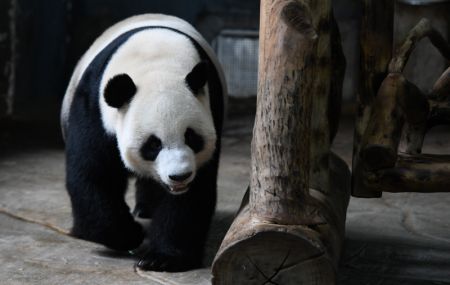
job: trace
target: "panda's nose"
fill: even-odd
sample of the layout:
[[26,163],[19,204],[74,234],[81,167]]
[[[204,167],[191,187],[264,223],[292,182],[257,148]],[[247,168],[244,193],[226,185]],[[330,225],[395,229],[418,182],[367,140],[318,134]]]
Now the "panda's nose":
[[174,181],[179,182],[181,182],[185,180],[191,176],[192,174],[192,172],[188,172],[186,173],[174,175],[169,175],[169,178]]

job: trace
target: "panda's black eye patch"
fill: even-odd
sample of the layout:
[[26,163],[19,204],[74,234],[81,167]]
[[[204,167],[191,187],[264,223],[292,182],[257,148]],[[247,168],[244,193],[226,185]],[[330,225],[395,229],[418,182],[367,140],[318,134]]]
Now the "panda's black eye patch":
[[154,135],[151,135],[144,144],[141,148],[140,151],[141,155],[144,160],[154,161],[158,155],[162,148],[162,144],[160,139]]
[[204,141],[202,137],[196,133],[193,129],[189,128],[188,127],[185,133],[185,144],[188,146],[196,153],[200,152],[204,147]]

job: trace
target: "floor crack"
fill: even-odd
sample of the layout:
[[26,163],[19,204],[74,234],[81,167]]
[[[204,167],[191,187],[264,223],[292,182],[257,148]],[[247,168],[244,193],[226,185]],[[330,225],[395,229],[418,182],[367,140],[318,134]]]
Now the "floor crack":
[[1,208],[0,209],[0,214],[2,214],[14,219],[26,222],[31,223],[42,226],[57,233],[62,234],[67,236],[71,236],[68,230],[53,225],[42,221],[32,219],[19,215],[10,212],[5,209]]

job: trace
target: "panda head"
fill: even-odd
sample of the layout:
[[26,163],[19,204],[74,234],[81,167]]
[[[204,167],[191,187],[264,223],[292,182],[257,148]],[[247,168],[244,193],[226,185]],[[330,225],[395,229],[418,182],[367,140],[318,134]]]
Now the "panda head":
[[181,194],[188,191],[190,184],[195,178],[198,169],[212,158],[215,148],[216,134],[210,109],[207,91],[208,63],[204,62],[198,62],[189,73],[183,75],[166,72],[147,72],[145,76],[122,73],[112,76],[105,85],[102,97],[108,108],[106,116],[107,120],[114,120],[113,128],[116,135],[120,154],[125,166],[138,176],[151,178],[157,181],[173,194]]

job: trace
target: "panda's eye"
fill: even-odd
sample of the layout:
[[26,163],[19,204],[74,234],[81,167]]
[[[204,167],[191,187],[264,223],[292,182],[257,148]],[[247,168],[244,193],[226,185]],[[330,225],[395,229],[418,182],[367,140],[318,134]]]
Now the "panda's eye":
[[160,139],[154,135],[151,135],[144,144],[141,148],[140,152],[144,160],[154,161],[158,155],[162,148],[162,144]]
[[204,141],[202,137],[196,133],[193,129],[189,128],[188,127],[185,133],[185,144],[188,146],[196,153],[200,152],[203,149],[204,145]]

